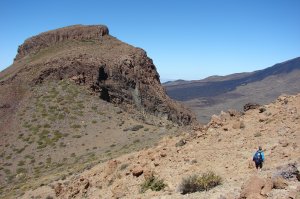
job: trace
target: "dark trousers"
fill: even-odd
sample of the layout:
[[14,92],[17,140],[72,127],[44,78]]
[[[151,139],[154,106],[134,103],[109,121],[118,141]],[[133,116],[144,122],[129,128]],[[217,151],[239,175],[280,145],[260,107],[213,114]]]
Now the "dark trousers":
[[256,168],[256,169],[260,168],[261,169],[263,165],[263,162],[255,162]]

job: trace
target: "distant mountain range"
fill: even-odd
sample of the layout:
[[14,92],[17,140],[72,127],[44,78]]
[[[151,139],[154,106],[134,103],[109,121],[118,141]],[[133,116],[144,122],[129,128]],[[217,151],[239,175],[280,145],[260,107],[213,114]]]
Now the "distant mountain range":
[[166,82],[164,85],[170,97],[176,100],[181,101],[189,107],[196,113],[199,120],[204,123],[209,121],[212,114],[216,114],[223,110],[232,109],[242,109],[243,105],[249,102],[264,104],[272,101],[281,94],[295,94],[300,92],[300,57],[280,63],[279,63],[265,69],[252,72],[231,74],[226,76],[213,76],[200,80],[188,81],[182,80],[178,80],[170,82]]

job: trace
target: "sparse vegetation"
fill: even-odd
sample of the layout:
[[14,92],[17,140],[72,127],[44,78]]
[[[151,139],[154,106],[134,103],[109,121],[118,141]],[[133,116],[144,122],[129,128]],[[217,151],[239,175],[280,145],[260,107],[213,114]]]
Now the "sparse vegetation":
[[128,163],[124,163],[126,164],[123,164],[120,166],[120,170],[122,170],[126,169],[129,165]]
[[23,173],[27,173],[27,169],[23,168],[17,168],[16,173],[18,174]]
[[21,160],[22,161],[19,161],[17,165],[20,166],[21,166],[25,165],[25,161]]
[[77,124],[73,124],[72,126],[71,124],[71,128],[76,128],[74,129],[78,128],[81,128],[81,125]]
[[135,144],[140,142],[140,140],[138,139],[136,139],[132,142]]
[[263,135],[259,132],[256,132],[254,135],[254,137],[259,137]]
[[145,179],[145,181],[141,184],[140,191],[142,193],[143,193],[149,189],[151,189],[153,191],[159,191],[163,189],[167,186],[162,179],[158,179],[157,177],[153,176],[149,177],[151,178]]
[[134,126],[129,130],[134,131],[139,131],[137,130],[141,129],[145,127],[142,125],[136,125]]
[[216,175],[214,172],[210,171],[210,172],[203,173],[202,175],[192,175],[185,178],[184,177],[180,185],[180,192],[183,194],[191,193],[201,191],[207,191],[212,188],[216,186],[221,184],[222,180],[220,176]]
[[81,138],[83,136],[79,135],[76,135],[72,136],[72,138]]
[[184,146],[186,144],[186,140],[182,139],[174,145],[177,147]]

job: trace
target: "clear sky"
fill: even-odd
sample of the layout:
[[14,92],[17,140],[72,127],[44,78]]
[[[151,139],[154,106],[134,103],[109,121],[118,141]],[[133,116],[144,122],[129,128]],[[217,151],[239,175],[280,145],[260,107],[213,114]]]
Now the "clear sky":
[[29,37],[45,31],[76,24],[103,24],[109,26],[110,34],[121,40],[134,46],[143,48],[154,61],[162,80],[171,79],[200,79],[212,75],[223,75],[240,72],[259,70],[280,62],[300,56],[300,0],[147,0],[31,0],[0,0],[0,71],[12,64],[17,51],[17,47]]

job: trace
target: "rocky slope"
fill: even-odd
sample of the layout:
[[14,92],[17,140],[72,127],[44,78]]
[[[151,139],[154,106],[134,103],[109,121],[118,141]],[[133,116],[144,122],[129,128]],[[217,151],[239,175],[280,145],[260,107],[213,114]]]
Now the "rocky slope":
[[[43,33],[28,39],[19,47],[18,52],[13,65],[1,73],[1,93],[6,95],[1,97],[1,106],[8,106],[14,108],[10,103],[17,100],[10,100],[13,98],[20,98],[28,88],[33,85],[40,84],[48,80],[54,80],[71,79],[81,85],[85,85],[96,93],[99,93],[101,99],[121,106],[126,109],[136,109],[162,117],[182,125],[190,124],[194,119],[191,114],[180,105],[169,99],[164,90],[160,84],[159,76],[153,63],[144,50],[130,46],[109,35],[107,27],[103,26],[82,26],[78,25],[59,29]],[[17,87],[17,96],[10,97],[11,93],[6,91],[13,87]]]
[[224,76],[213,76],[202,80],[188,81],[180,81],[170,82],[164,85],[169,95],[174,99],[184,102],[184,104],[194,110],[197,115],[200,122],[207,123],[210,119],[211,115],[230,108],[241,110],[244,104],[251,102],[254,103],[264,104],[269,103],[283,93],[290,94],[295,94],[299,92],[300,78],[300,58],[296,58],[282,63],[280,63],[265,69],[248,73],[241,73]]
[[[47,197],[52,198],[170,198],[183,198],[246,199],[278,199],[299,198],[300,194],[299,170],[300,162],[300,113],[300,94],[293,96],[281,96],[271,104],[251,109],[244,113],[231,110],[227,112],[222,112],[219,116],[215,115],[207,125],[200,129],[192,132],[188,132],[178,137],[166,137],[155,147],[128,154],[98,165],[83,172],[74,174],[66,179],[55,181],[51,183],[41,185],[37,188],[26,192],[22,197],[27,198]],[[207,171],[212,171],[222,177],[222,184],[208,191],[198,192],[182,195],[178,189],[183,179],[190,175],[203,173]],[[162,191],[154,191],[148,190],[144,193],[140,193],[141,185],[151,174],[162,180],[167,185]],[[262,171],[258,171],[253,167],[252,156],[259,145],[263,147],[266,159]]]
[[181,126],[190,125],[195,121],[195,117],[181,105],[168,97],[160,83],[159,76],[153,63],[144,50],[134,47],[122,42],[110,35],[107,26],[87,26],[77,25],[46,32],[28,39],[20,46],[14,64],[0,73],[0,165],[0,197],[22,189],[33,181],[41,182],[45,176],[61,177],[80,170],[89,165],[135,150],[153,145],[162,136],[168,134],[175,134]]

